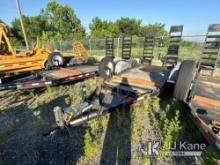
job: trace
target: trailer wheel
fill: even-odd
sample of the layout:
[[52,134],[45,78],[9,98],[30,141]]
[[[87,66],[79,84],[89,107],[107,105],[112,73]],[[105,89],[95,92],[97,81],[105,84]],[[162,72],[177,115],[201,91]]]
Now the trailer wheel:
[[99,74],[102,78],[107,79],[111,78],[111,77],[114,72],[115,65],[113,59],[113,57],[107,56],[109,57],[104,57],[101,61],[99,65]]
[[64,63],[64,59],[62,55],[58,52],[55,52],[51,53],[48,57],[48,65],[51,69],[51,67],[55,67],[62,66]]
[[186,60],[184,61],[183,61],[178,72],[176,81],[174,89],[174,98],[175,98],[180,101],[186,101],[190,89],[191,83],[195,77],[196,69],[196,62],[191,60]]

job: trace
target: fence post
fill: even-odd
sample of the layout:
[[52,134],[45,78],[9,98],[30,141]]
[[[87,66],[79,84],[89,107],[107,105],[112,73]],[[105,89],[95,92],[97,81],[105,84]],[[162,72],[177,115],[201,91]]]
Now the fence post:
[[119,46],[120,42],[119,44],[121,36],[121,34],[118,38],[117,45],[117,57],[119,57]]
[[89,50],[91,55],[91,48],[92,50],[91,45],[91,39],[89,39]]

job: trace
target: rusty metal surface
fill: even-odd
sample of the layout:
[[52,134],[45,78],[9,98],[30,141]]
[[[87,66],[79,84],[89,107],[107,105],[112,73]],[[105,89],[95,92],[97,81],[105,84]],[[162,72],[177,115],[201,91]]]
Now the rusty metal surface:
[[160,67],[144,65],[139,66],[128,71],[121,74],[120,76],[123,77],[132,77],[134,79],[142,79],[146,81],[150,81],[158,83],[161,87],[162,87],[166,81],[167,78],[169,74],[169,71]]
[[220,100],[220,78],[217,78],[205,76],[199,76],[196,83],[194,90],[195,95],[202,96],[213,99]]
[[54,70],[45,72],[45,76],[50,78],[53,79],[65,78],[66,77],[79,75],[83,73],[87,73],[91,72],[98,71],[98,66],[83,65],[81,66],[77,66],[69,68]]
[[73,67],[73,69],[78,70],[82,72],[86,72],[84,73],[88,72],[91,72],[98,71],[98,66],[96,65],[83,65],[81,66],[77,66]]
[[207,118],[219,120],[220,118],[220,79],[206,76],[199,76],[195,84],[194,83],[193,92],[194,96],[191,101],[190,104],[192,111],[194,111],[194,112],[207,117]]

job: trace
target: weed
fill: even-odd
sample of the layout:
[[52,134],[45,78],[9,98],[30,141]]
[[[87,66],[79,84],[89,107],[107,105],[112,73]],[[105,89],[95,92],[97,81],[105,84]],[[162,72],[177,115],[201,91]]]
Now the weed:
[[155,112],[158,112],[160,107],[160,103],[159,105],[160,101],[160,98],[158,97],[156,97],[152,99],[152,107]]
[[216,149],[212,146],[209,146],[206,151],[201,154],[203,155],[201,155],[205,164],[215,165],[219,164],[220,157],[217,153]]
[[151,164],[150,160],[148,156],[143,156],[142,159],[142,164],[145,165],[150,165]]
[[91,132],[90,134],[89,130],[86,130],[86,132],[84,136],[84,144],[85,142],[84,149],[84,157],[86,160],[90,160],[96,155],[99,150],[99,145],[97,141],[97,140],[92,139]]

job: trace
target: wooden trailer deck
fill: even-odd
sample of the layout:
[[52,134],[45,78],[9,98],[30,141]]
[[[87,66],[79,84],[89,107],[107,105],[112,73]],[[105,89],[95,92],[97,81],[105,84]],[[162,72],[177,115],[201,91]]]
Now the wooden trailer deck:
[[168,77],[170,72],[171,71],[166,68],[163,68],[159,66],[151,66],[144,64],[141,65],[135,68],[130,69],[118,75],[114,75],[111,79],[110,81],[106,82],[107,84],[114,85],[126,85],[133,88],[139,88],[139,91],[141,88],[146,89],[158,89],[162,87],[165,83]]
[[198,109],[203,109],[205,114],[213,116],[213,118],[217,118],[219,121],[220,117],[220,79],[215,78],[211,77],[207,77],[200,76],[197,80],[194,87],[193,88],[193,92],[194,96],[190,104]]
[[220,128],[220,124],[213,124],[216,123],[220,123],[220,79],[211,77],[199,76],[197,80],[194,84],[192,89],[193,93],[193,97],[189,103],[189,105],[191,109],[193,120],[198,126],[199,127],[206,138],[210,143],[215,145],[219,150],[220,148],[220,132],[218,132],[212,131],[216,128]]

